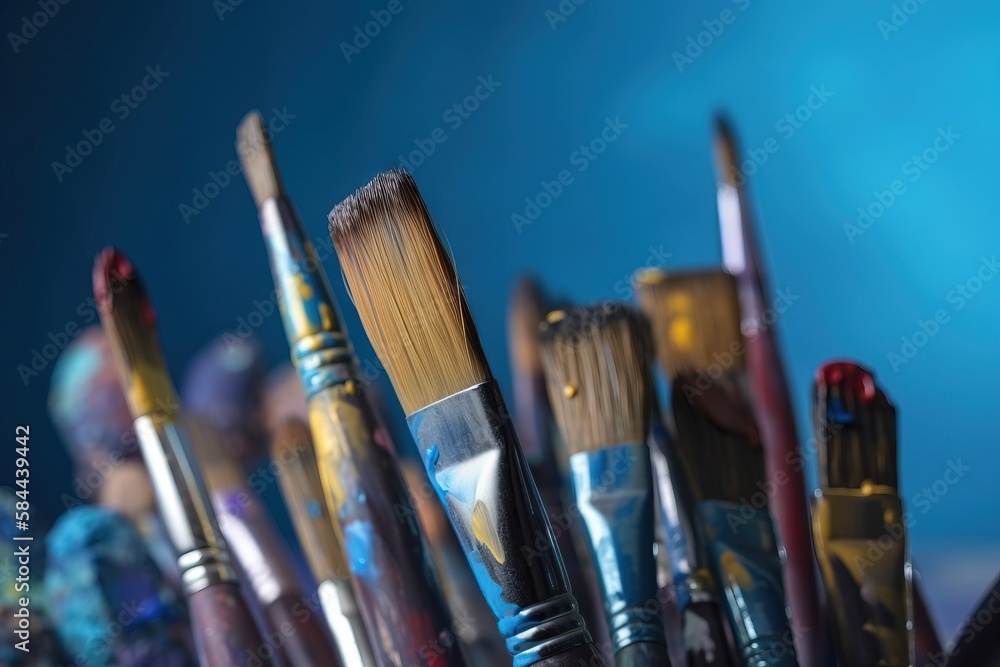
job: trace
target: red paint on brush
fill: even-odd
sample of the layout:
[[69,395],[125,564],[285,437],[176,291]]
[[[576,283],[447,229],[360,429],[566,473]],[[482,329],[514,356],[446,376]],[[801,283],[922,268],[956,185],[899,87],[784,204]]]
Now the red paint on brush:
[[101,251],[97,257],[93,274],[93,287],[96,304],[101,313],[108,314],[114,309],[114,296],[119,293],[130,284],[134,284],[136,294],[141,300],[141,315],[146,325],[155,325],[157,320],[156,312],[148,298],[133,264],[128,257],[113,247],[108,247]]
[[843,383],[849,387],[862,403],[867,404],[872,402],[879,393],[872,374],[869,370],[851,361],[834,361],[821,365],[816,374],[816,384],[829,386]]

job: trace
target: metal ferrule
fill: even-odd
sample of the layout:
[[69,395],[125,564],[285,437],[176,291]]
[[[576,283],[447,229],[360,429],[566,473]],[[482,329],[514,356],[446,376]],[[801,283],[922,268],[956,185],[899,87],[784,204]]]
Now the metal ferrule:
[[767,512],[750,506],[706,499],[698,504],[697,511],[705,536],[712,567],[722,593],[737,647],[747,667],[789,667],[797,665],[793,635],[789,625],[782,581],[782,567],[777,550],[772,522]]
[[569,587],[567,574],[546,515],[517,440],[507,410],[495,380],[490,380],[441,400],[408,416],[408,422],[426,466],[431,483],[440,497],[480,587],[496,619],[516,667],[523,667],[592,641]]
[[238,581],[227,547],[217,523],[205,485],[197,468],[192,465],[193,457],[187,433],[179,422],[158,423],[145,414],[135,420],[134,425],[167,534],[176,552],[183,593],[188,596],[214,584]]
[[648,448],[653,468],[653,476],[657,491],[659,518],[664,528],[666,539],[665,545],[669,558],[677,601],[678,610],[683,611],[692,601],[692,596],[697,594],[702,587],[700,579],[691,574],[701,566],[694,540],[694,528],[689,515],[693,502],[687,489],[681,465],[668,441],[669,436],[661,420],[655,415],[651,421]]
[[899,667],[910,665],[911,625],[909,582],[906,575],[907,559],[907,538],[901,501],[893,487],[876,487],[867,492],[857,489],[827,489],[815,498],[813,516],[815,548],[830,601],[830,607],[837,632],[838,652],[844,666],[880,665]]
[[354,593],[349,580],[325,580],[318,585],[318,595],[321,607],[338,649],[344,667],[373,667],[377,664],[372,654],[363,621],[357,608]]
[[353,374],[353,354],[343,329],[333,293],[314,248],[289,200],[281,197],[266,200],[259,209],[260,221],[278,296],[279,308],[294,362],[308,397],[323,389],[348,380]]
[[644,443],[631,443],[590,451],[577,452],[569,457],[575,495],[585,530],[589,552],[597,573],[614,653],[632,644],[642,642],[666,645],[660,602],[657,593],[653,524],[654,516],[653,484],[648,445]]

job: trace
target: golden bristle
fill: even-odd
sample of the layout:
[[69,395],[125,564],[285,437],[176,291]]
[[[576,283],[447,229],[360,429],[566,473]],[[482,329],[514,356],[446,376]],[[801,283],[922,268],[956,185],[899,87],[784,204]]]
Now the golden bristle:
[[652,398],[650,377],[651,347],[647,323],[639,312],[623,304],[607,303],[569,310],[565,317],[546,326],[542,333],[542,358],[550,400],[556,421],[571,453],[628,443],[645,442]]
[[512,292],[508,312],[508,338],[511,357],[515,368],[524,373],[541,373],[541,362],[538,337],[538,327],[545,317],[543,298],[537,282],[530,278],[524,277],[518,281]]
[[413,413],[437,401],[492,378],[457,273],[438,236],[412,176],[394,169],[381,175],[336,206],[329,215],[330,232],[355,305],[375,352],[385,367],[406,414]]
[[112,248],[107,248],[98,255],[93,274],[94,295],[101,321],[116,363],[124,392],[133,418],[148,415],[159,421],[170,421],[179,414],[179,404],[176,392],[169,376],[156,331],[156,315],[134,266],[125,255]]
[[672,379],[685,372],[704,371],[714,364],[723,366],[725,370],[741,370],[744,364],[744,352],[735,279],[723,271],[709,271],[670,273],[657,270],[644,269],[633,276],[639,305],[651,322],[657,357]]
[[269,198],[278,197],[283,191],[280,178],[267,134],[267,129],[260,113],[255,110],[247,114],[238,126],[236,148],[244,176],[258,207]]

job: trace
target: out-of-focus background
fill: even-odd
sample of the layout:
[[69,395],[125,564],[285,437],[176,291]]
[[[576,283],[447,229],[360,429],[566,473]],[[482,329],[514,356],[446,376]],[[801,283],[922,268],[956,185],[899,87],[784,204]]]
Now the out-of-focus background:
[[[495,6],[402,0],[328,4],[233,0],[108,6],[74,0],[5,2],[0,14],[3,77],[4,199],[11,205],[0,228],[0,302],[3,308],[3,430],[13,450],[15,424],[30,424],[34,520],[55,519],[74,486],[72,468],[45,411],[54,353],[95,318],[89,276],[95,252],[113,243],[134,257],[156,302],[167,358],[178,381],[188,360],[212,335],[249,324],[275,365],[289,353],[278,315],[262,316],[273,289],[252,201],[240,174],[227,174],[238,120],[256,106],[271,124],[284,178],[331,276],[362,363],[375,360],[343,287],[325,228],[328,209],[382,169],[410,167],[451,246],[494,371],[509,386],[504,320],[507,292],[517,274],[535,272],[554,296],[579,301],[631,297],[629,276],[638,266],[687,267],[720,263],[710,142],[711,114],[725,109],[740,131],[772,283],[788,306],[778,321],[805,441],[810,433],[808,400],[814,368],[831,357],[854,357],[873,368],[900,410],[902,496],[913,514],[912,553],[943,635],[949,637],[1000,566],[998,400],[1000,305],[1000,231],[995,169],[1000,139],[1000,5],[990,2],[947,3],[942,0],[850,1],[830,6],[786,0],[722,0],[631,4],[578,0]],[[573,179],[555,198],[537,197],[565,169]],[[409,449],[399,407],[389,401],[401,448]],[[599,154],[580,150],[602,135],[613,138]],[[963,473],[951,484],[944,473],[957,467]]]

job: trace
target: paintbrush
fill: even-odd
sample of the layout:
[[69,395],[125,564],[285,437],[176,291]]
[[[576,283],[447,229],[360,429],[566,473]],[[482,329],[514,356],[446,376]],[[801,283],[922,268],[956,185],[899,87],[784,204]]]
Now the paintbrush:
[[212,499],[221,530],[251,595],[257,602],[272,631],[280,633],[283,641],[275,643],[274,651],[288,667],[308,667],[321,664],[338,664],[338,658],[322,624],[312,615],[298,614],[304,594],[297,580],[292,555],[260,498],[248,485],[242,465],[230,453],[216,429],[203,417],[188,416],[186,420],[201,470]]
[[[703,374],[699,379],[710,382],[709,372],[716,372],[715,366],[737,369],[742,365],[742,344],[739,331],[739,315],[732,276],[720,271],[666,273],[657,269],[642,269],[634,274],[633,281],[639,306],[650,321],[656,354],[665,374],[673,381],[682,370]],[[692,667],[729,667],[734,647],[724,625],[717,584],[706,556],[697,548],[699,539],[695,531],[695,506],[688,479],[668,430],[658,415],[653,415],[651,432],[651,453],[657,487],[661,521],[665,531],[665,546],[669,555],[688,664]]]
[[502,397],[485,358],[471,314],[454,267],[434,229],[427,210],[411,176],[398,170],[381,174],[330,212],[330,232],[360,319],[402,405],[429,476],[447,512],[516,665],[555,667],[593,663],[602,664],[571,592],[563,561]]
[[180,577],[174,551],[168,540],[162,520],[156,510],[153,487],[141,455],[128,406],[121,384],[112,351],[100,325],[85,330],[71,342],[57,360],[53,373],[48,404],[51,417],[76,463],[74,497],[63,497],[67,506],[92,502],[111,508],[128,517],[142,536],[151,555],[165,576],[179,589]]
[[568,448],[573,487],[587,539],[591,561],[598,575],[615,662],[620,667],[658,666],[669,665],[661,604],[658,595],[654,549],[654,488],[647,441],[652,401],[652,387],[648,371],[653,352],[647,324],[638,311],[622,304],[609,303],[570,310],[563,319],[550,319],[542,330],[542,356],[553,413]]
[[907,574],[907,538],[897,477],[896,411],[869,371],[852,362],[829,362],[817,369],[814,392],[814,419],[820,466],[820,490],[814,499],[813,526],[817,557],[824,578],[840,663],[845,667],[879,665],[898,667],[912,664],[911,618]]
[[256,203],[274,281],[280,296],[282,322],[309,405],[309,419],[326,502],[337,522],[365,624],[369,632],[376,661],[381,666],[398,666],[417,659],[419,665],[459,665],[464,663],[456,640],[449,629],[452,625],[412,502],[395,461],[393,446],[361,390],[355,358],[340,320],[332,290],[315,252],[282,185],[260,114],[251,112],[237,129],[237,148],[246,179]]
[[814,568],[803,463],[798,441],[791,394],[778,344],[774,323],[775,310],[768,306],[769,291],[756,241],[746,179],[739,166],[739,152],[734,133],[722,117],[716,119],[714,130],[714,150],[718,190],[717,197],[725,268],[737,279],[742,332],[746,342],[746,361],[754,410],[762,435],[767,474],[769,481],[782,480],[776,487],[772,506],[777,532],[784,555],[784,581],[796,627],[801,629],[796,638],[803,667],[812,667],[826,662],[826,640],[822,631],[818,588]]
[[227,545],[220,532],[210,500],[197,467],[184,425],[180,422],[177,395],[167,371],[155,327],[157,315],[130,261],[122,254],[110,248],[98,255],[93,276],[94,294],[104,329],[114,354],[143,455],[154,486],[159,509],[178,557],[183,593],[187,597],[196,649],[202,665],[213,667],[247,666],[270,663],[255,653],[262,645],[261,637],[244,602]]
[[228,332],[217,337],[196,354],[187,366],[182,389],[182,397],[185,414],[193,414],[205,419],[216,431],[228,455],[237,459],[244,470],[252,470],[264,457],[267,445],[262,417],[265,361],[261,345],[252,337],[242,338]]
[[[118,665],[122,667],[191,667],[195,665],[185,608],[153,562],[138,534],[126,518],[108,508],[93,506],[78,506],[62,514],[46,537],[44,589],[58,634],[78,665]],[[42,600],[32,600],[33,607]]]
[[748,667],[772,667],[797,665],[782,583],[782,569],[767,503],[774,487],[766,482],[759,434],[738,376],[723,373],[706,389],[694,389],[697,375],[680,374],[672,385],[672,403],[677,435],[677,451],[688,478],[695,506],[700,545],[724,594],[728,619],[736,641],[740,662]]
[[596,645],[602,647],[612,645],[603,618],[603,607],[598,589],[596,575],[589,560],[585,538],[570,521],[574,511],[568,465],[564,465],[567,457],[563,441],[554,425],[542,367],[539,334],[539,327],[544,321],[546,313],[543,296],[537,282],[529,277],[522,277],[512,288],[507,312],[508,340],[511,362],[515,429],[536,485],[553,527],[573,591]]
[[343,546],[327,507],[308,425],[300,419],[291,417],[281,426],[272,442],[271,457],[280,470],[278,478],[286,505],[289,509],[298,538],[318,587],[319,599],[327,625],[336,640],[343,667],[365,667],[376,664],[354,592]]

